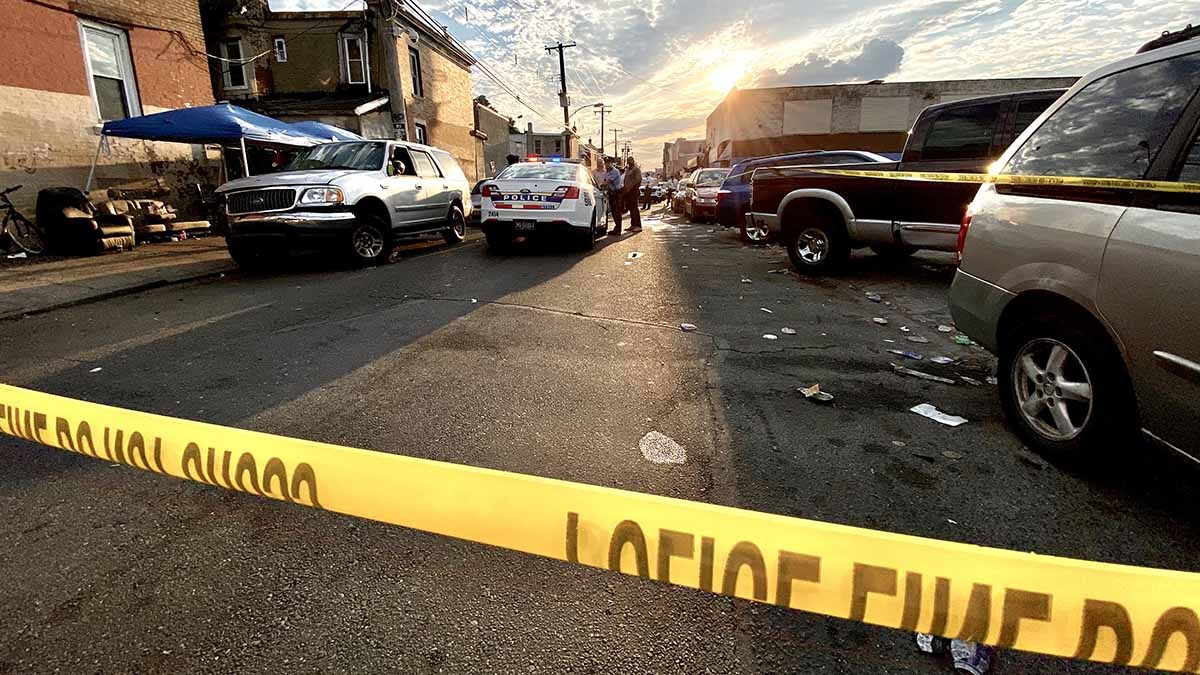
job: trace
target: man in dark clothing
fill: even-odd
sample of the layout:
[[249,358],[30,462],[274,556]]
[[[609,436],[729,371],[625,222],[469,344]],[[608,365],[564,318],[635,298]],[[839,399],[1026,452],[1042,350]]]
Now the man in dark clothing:
[[639,199],[642,181],[642,172],[635,159],[631,155],[628,159],[624,176],[625,203],[630,212],[630,232],[636,232],[642,230]]

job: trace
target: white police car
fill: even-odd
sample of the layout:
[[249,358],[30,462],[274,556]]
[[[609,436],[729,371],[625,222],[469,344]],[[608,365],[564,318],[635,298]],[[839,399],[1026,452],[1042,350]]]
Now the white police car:
[[564,234],[584,248],[592,248],[597,237],[605,233],[606,197],[587,167],[575,163],[556,160],[543,161],[539,160],[514,164],[506,168],[495,178],[484,183],[481,190],[481,224],[491,250],[505,250],[516,238]]

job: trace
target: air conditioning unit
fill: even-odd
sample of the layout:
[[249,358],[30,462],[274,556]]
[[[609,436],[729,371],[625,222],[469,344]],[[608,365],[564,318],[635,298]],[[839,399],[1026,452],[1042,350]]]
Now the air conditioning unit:
[[420,41],[420,35],[414,31],[407,32],[409,44],[414,47],[418,45]]

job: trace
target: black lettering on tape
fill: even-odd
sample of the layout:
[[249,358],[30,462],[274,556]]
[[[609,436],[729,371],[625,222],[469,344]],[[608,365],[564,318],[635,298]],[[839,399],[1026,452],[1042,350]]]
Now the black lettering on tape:
[[221,476],[222,484],[232,489],[234,485],[230,471],[230,467],[232,455],[231,451],[225,451],[222,456],[221,469]]
[[60,417],[56,417],[55,422],[55,430],[57,443],[60,448],[73,452],[77,452],[72,437],[72,431],[70,423],[67,419]]
[[1010,648],[1014,646],[1018,638],[1020,627],[1020,621],[1024,619],[1040,621],[1050,621],[1053,597],[1048,594],[1038,593],[1019,589],[1007,588],[1005,592],[1000,633],[997,646],[1004,648]]
[[[135,431],[130,434],[127,446],[129,465],[147,470],[152,470],[151,466],[146,453],[145,440],[140,432]],[[136,461],[135,452],[140,458],[140,464]]]
[[782,550],[779,553],[775,604],[784,607],[791,607],[792,585],[794,581],[820,582],[820,568],[821,558]]
[[288,501],[292,501],[287,482],[286,470],[281,460],[277,458],[271,458],[264,467],[263,474],[263,488],[264,492],[271,496],[271,487],[272,479],[276,479],[278,484],[278,489],[281,499]]
[[[111,461],[123,463],[123,430],[115,430],[115,434],[109,427],[105,427],[104,432],[104,449],[108,460]],[[110,443],[110,435],[112,438]]]
[[41,433],[47,429],[47,416],[43,413],[38,412],[33,414],[33,434],[36,438],[30,440],[35,440],[39,443],[46,444]]
[[1091,660],[1097,647],[1099,629],[1103,627],[1109,628],[1115,634],[1116,650],[1112,663],[1119,665],[1128,665],[1132,657],[1133,645],[1133,626],[1127,610],[1120,604],[1113,602],[1088,599],[1084,602],[1080,640],[1074,659]]
[[864,621],[866,612],[868,595],[873,593],[891,596],[895,596],[897,591],[897,573],[895,569],[856,563],[853,569],[851,605],[849,619],[856,621]]
[[991,585],[977,583],[973,585],[962,627],[957,638],[964,641],[981,642],[986,639],[990,623],[991,603]]
[[578,563],[578,514],[574,512],[568,512],[566,534],[566,558],[568,562],[574,563]]
[[1158,668],[1170,638],[1176,634],[1183,635],[1187,643],[1186,657],[1182,668],[1183,672],[1196,672],[1200,662],[1200,621],[1194,611],[1185,607],[1175,607],[1164,612],[1156,622],[1150,641],[1149,647],[1141,667],[1147,669]]
[[[90,425],[85,421],[81,421],[77,427],[76,432],[76,445],[80,453],[98,458],[98,453],[94,442],[92,436]],[[86,450],[84,445],[86,440]]]
[[670,558],[675,557],[690,559],[694,557],[694,535],[666,529],[660,529],[657,556],[657,580],[670,583]]
[[[238,462],[234,473],[237,486],[242,492],[250,492],[264,497],[259,485],[256,463],[253,455],[249,453],[243,453]],[[244,476],[248,473],[250,477],[250,485],[252,490],[247,489],[244,480]]]
[[942,577],[937,577],[935,583],[934,608],[933,618],[930,630],[931,634],[945,636],[947,633],[949,606],[950,580]]
[[907,572],[905,576],[905,586],[903,598],[904,606],[901,622],[900,629],[906,631],[915,631],[919,619],[921,606],[922,577],[920,573],[912,572]]
[[319,502],[317,492],[317,483],[314,469],[307,463],[300,463],[295,468],[293,472],[291,484],[291,492],[294,502],[299,500],[301,485],[307,484],[309,501],[310,505],[317,508],[323,508]]
[[750,542],[742,541],[735,545],[727,557],[724,570],[722,584],[722,594],[730,596],[736,595],[737,582],[742,567],[749,567],[751,572],[753,587],[753,599],[765,602],[767,599],[767,585],[765,563],[761,552],[757,546]]
[[709,592],[713,592],[713,580],[714,552],[715,542],[713,538],[709,537],[702,537],[701,546],[700,578],[699,583],[701,589]]
[[[216,473],[216,459],[217,453],[215,448],[208,447],[206,463],[207,475],[209,482],[215,485],[221,486]],[[232,488],[232,484],[226,486]],[[229,450],[225,452],[228,454]]]
[[194,481],[207,483],[209,482],[203,471],[200,447],[194,442],[189,442],[186,446],[182,458],[182,470],[186,478]]
[[629,520],[624,520],[616,527],[611,538],[608,557],[609,569],[620,573],[622,553],[626,544],[632,544],[635,552],[637,575],[644,578],[650,578],[648,554],[644,534],[636,522]]

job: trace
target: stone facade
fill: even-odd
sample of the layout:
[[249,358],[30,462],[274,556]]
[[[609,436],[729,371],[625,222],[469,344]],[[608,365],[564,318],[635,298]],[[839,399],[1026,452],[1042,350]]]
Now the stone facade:
[[988,95],[1043,89],[1069,88],[1077,78],[1065,77],[824,85],[733,90],[708,118],[705,149],[709,166],[728,166],[742,158],[813,149],[857,149],[896,154],[902,149],[913,121],[924,108],[934,104]]
[[482,150],[477,157],[477,175],[479,179],[493,177],[508,165],[507,158],[510,151],[509,137],[512,120],[488,107],[476,102],[475,107],[475,128],[487,138],[479,141]]
[[[33,217],[37,191],[47,187],[68,186],[83,187],[98,144],[101,121],[85,56],[80,22],[89,22],[119,36],[127,47],[131,70],[125,81],[145,114],[179,107],[207,105],[213,102],[197,0],[49,0],[35,4],[21,0],[0,0],[0,10],[5,18],[0,29],[0,119],[0,186],[24,185],[10,197],[26,216]],[[209,160],[203,147],[111,138],[106,152],[100,154],[94,185],[99,188],[154,176],[164,178],[173,191],[170,201],[190,215],[198,212],[195,184],[219,181],[219,154]]]

